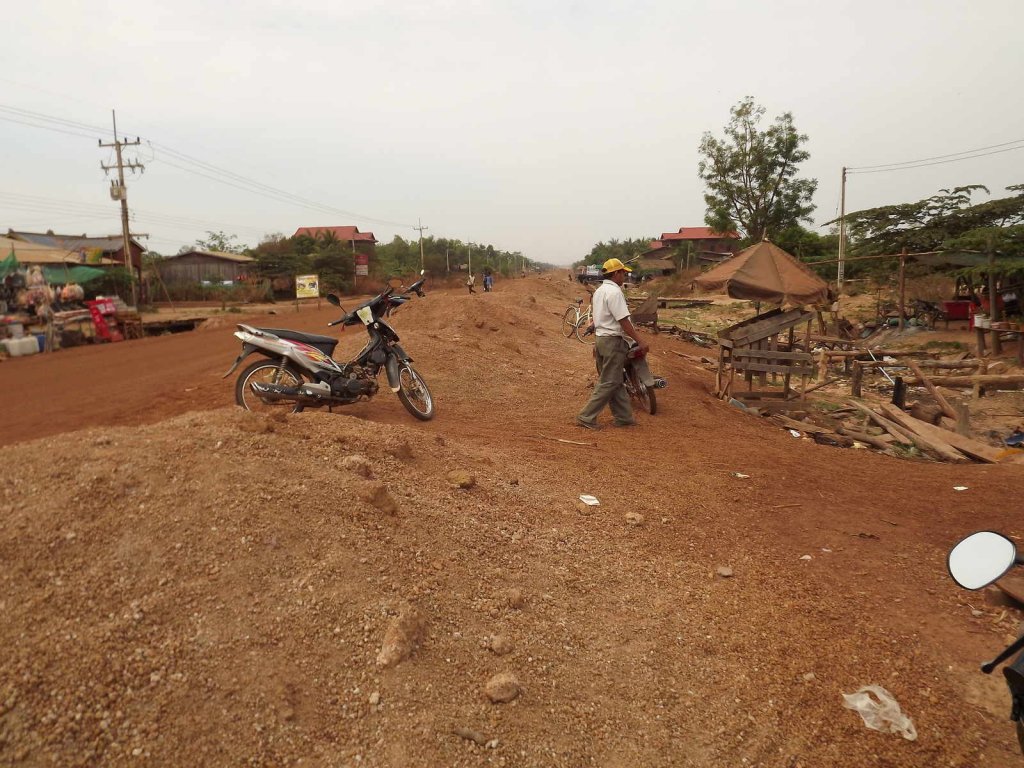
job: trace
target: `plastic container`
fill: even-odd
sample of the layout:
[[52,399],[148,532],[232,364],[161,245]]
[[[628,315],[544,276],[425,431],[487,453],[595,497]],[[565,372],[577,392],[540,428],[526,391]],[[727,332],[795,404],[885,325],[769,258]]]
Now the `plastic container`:
[[33,335],[37,343],[39,353],[45,352],[46,338],[46,333],[37,333]]
[[39,351],[38,341],[34,335],[28,335],[24,337],[16,340],[20,346],[21,355],[28,355],[37,354]]

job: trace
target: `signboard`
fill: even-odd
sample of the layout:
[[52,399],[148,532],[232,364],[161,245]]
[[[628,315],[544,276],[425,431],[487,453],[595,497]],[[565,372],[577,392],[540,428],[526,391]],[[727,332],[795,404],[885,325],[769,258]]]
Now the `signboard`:
[[360,276],[368,276],[368,264],[358,264],[358,262],[355,266],[355,275]]
[[300,275],[296,277],[296,299],[307,298],[319,298],[319,282],[318,275]]
[[355,265],[360,266],[360,265],[364,266],[368,265],[369,261],[369,255],[364,253],[359,253],[357,252],[354,257],[354,261]]

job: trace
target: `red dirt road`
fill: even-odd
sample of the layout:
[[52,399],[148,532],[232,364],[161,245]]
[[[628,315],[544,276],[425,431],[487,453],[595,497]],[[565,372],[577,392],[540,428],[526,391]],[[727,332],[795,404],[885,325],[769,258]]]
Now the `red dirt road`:
[[[670,351],[696,351],[668,338],[653,338],[652,368],[670,381],[655,416],[639,415],[639,428],[586,433],[570,423],[593,385],[589,349],[559,335],[559,317],[574,287],[543,277],[501,282],[493,294],[433,293],[404,307],[393,322],[439,404],[434,422],[415,423],[390,392],[338,414],[308,412],[268,421],[232,408],[233,379],[220,379],[238,353],[232,323],[186,334],[15,360],[0,365],[6,474],[0,482],[2,646],[11,651],[0,663],[0,762],[83,764],[135,763],[372,765],[1007,766],[1017,759],[1002,682],[976,672],[1013,630],[1020,615],[953,587],[943,565],[948,546],[967,531],[991,527],[1023,539],[1020,467],[917,463],[799,440],[708,395],[709,376]],[[918,741],[867,730],[839,696],[871,683],[886,686],[916,723]],[[389,623],[412,604],[426,625],[415,653],[393,669],[374,663]],[[323,333],[335,310],[284,312],[264,323]],[[514,671],[523,692],[510,704],[491,704],[482,691],[488,677]],[[460,491],[446,477],[456,467],[475,475],[475,487]],[[452,734],[461,726],[498,742],[490,749]],[[495,633],[512,640],[507,656],[487,650]],[[340,347],[354,353],[363,338],[349,330]],[[596,494],[602,506],[581,510],[578,494]]]

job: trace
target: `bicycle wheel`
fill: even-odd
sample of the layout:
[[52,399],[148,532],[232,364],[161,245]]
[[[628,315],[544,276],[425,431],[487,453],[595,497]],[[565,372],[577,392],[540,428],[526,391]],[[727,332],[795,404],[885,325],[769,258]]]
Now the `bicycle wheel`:
[[562,333],[567,338],[572,338],[578,319],[578,312],[576,308],[570,305],[565,312],[562,319]]
[[581,317],[575,328],[575,334],[577,339],[583,343],[592,345],[596,343],[596,334],[592,329],[592,318],[589,313]]

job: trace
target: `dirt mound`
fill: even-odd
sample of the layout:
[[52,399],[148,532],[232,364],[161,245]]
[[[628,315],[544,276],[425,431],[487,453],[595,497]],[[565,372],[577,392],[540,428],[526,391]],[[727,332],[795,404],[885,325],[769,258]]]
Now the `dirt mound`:
[[[943,572],[944,548],[965,529],[993,527],[1020,536],[1019,516],[1007,501],[1020,481],[1012,468],[924,465],[818,446],[743,415],[708,395],[706,374],[671,353],[678,341],[655,338],[652,365],[670,380],[656,417],[640,416],[641,428],[582,434],[570,422],[589,390],[590,350],[558,334],[561,312],[577,288],[540,279],[500,282],[493,294],[431,293],[401,309],[394,322],[439,402],[436,420],[417,424],[388,394],[340,413],[309,412],[264,418],[226,407],[181,415],[148,426],[102,427],[7,446],[0,491],[0,763],[83,765],[155,764],[472,765],[861,766],[1008,765],[1014,756],[1005,692],[975,669],[1013,629],[1014,611],[967,604]],[[78,396],[79,422],[136,419],[230,402],[231,381],[218,379],[238,350],[227,332],[180,336],[31,364],[116,372],[120,355],[144,365],[145,400],[124,387],[117,411]],[[918,727],[914,743],[867,730],[839,697],[871,682],[888,687]],[[316,332],[332,316],[326,311],[292,316],[280,324]],[[342,347],[357,349],[364,337],[348,334]],[[577,501],[581,492],[599,497],[597,508]]]

